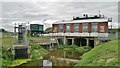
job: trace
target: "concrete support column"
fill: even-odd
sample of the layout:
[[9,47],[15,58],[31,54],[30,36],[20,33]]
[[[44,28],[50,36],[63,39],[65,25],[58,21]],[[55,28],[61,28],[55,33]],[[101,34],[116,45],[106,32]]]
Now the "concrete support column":
[[67,40],[65,36],[64,37],[63,44],[66,44]]
[[98,45],[99,44],[99,40],[96,38],[94,38],[94,46]]
[[80,41],[80,47],[81,45],[81,39]]
[[87,41],[86,43],[88,47],[89,45],[89,38],[86,38],[86,42]]
[[94,40],[94,46],[96,46],[96,42],[97,42],[95,37]]
[[72,38],[72,45],[74,45],[74,38]]

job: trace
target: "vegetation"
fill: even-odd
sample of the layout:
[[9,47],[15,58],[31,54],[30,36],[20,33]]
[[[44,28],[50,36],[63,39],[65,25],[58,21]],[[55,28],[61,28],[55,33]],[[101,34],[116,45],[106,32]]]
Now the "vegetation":
[[13,36],[13,32],[6,31],[5,29],[0,29],[1,36],[6,37]]
[[75,52],[76,51],[82,54],[91,50],[93,48],[89,46],[83,46],[81,47],[75,48]]
[[9,66],[12,67],[22,65],[20,64],[27,63],[29,61],[31,61],[31,59],[15,59],[17,60],[13,60],[11,64],[7,66]]
[[2,66],[5,66],[3,67],[7,66],[12,63],[13,59],[14,60],[11,52],[10,52],[4,48],[2,48]]
[[110,41],[106,43],[102,44],[98,46],[97,46],[90,51],[86,53],[83,54],[81,58],[82,58],[79,63],[75,65],[75,68],[79,68],[79,66],[118,66],[118,40],[113,40],[115,41]]
[[116,31],[117,33],[119,29],[111,29],[113,30],[109,29],[109,33],[110,32],[114,34]]
[[52,29],[53,28],[49,27],[45,29],[45,33],[48,33],[52,31]]
[[38,37],[28,37],[29,40],[33,40],[36,39],[34,40],[38,39],[49,38],[48,36],[40,36]]
[[31,47],[31,51],[30,49],[32,55],[31,58],[32,60],[43,59],[43,57],[45,57],[48,53],[48,51],[42,48],[40,45],[36,44],[34,44],[31,40],[30,45]]
[[1,57],[2,62],[0,62],[0,63],[3,67],[10,66],[17,66],[21,64],[26,63],[29,61],[33,61],[36,60],[41,59],[46,55],[49,53],[39,45],[35,44],[34,45],[32,41],[30,41],[31,50],[30,48],[31,53],[31,57],[27,59],[16,59],[15,61],[12,55],[12,54],[8,49],[12,44],[13,46],[14,40],[14,38],[12,37],[3,37],[1,38],[0,39],[2,40],[2,44],[0,46],[4,47],[0,49],[3,51],[1,53],[0,51],[0,55],[2,58]]
[[2,37],[2,46],[4,47],[8,47],[12,46],[14,42],[14,38],[12,37]]
[[79,47],[76,45],[62,45],[58,46],[58,49],[63,50],[67,50],[80,53],[82,54],[86,52],[87,52],[92,49],[90,46],[85,46]]
[[0,28],[0,32],[8,32],[6,30],[2,28],[1,30]]
[[61,45],[57,47],[59,48],[57,49],[68,50],[75,50],[73,49],[77,48],[79,47],[76,45]]

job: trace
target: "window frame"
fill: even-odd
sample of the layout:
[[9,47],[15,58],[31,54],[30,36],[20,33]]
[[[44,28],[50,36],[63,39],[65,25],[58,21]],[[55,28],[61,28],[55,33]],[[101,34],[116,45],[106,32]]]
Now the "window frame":
[[105,27],[106,26],[102,25],[100,27],[100,32],[103,33],[105,32]]
[[[66,32],[70,32],[71,26],[70,28],[70,23],[67,23],[66,26]],[[69,28],[68,29],[68,27],[69,27]]]
[[[79,23],[75,23],[74,26],[74,32],[78,32],[77,33],[79,32]],[[76,29],[76,27],[77,27],[77,28]],[[78,31],[76,31],[76,30],[77,30]]]
[[[88,23],[86,22],[84,23],[82,23],[82,33],[88,33]],[[84,30],[85,28],[86,30],[87,31]]]
[[[97,22],[93,22],[92,24],[91,31],[93,33],[97,33],[98,31],[98,23]],[[93,31],[93,29],[94,29],[94,30]]]

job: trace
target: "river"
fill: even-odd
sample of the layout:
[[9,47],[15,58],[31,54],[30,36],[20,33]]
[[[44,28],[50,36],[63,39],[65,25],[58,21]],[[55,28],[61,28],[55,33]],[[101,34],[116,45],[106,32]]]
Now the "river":
[[46,57],[45,56],[43,60],[39,60],[35,61],[20,65],[21,66],[14,67],[17,68],[47,68],[45,67],[49,68],[47,67],[52,68],[62,68],[60,67],[68,68],[72,68],[78,61],[79,63],[79,58],[81,54],[80,54],[76,52],[66,51],[54,49],[55,50],[52,50]]

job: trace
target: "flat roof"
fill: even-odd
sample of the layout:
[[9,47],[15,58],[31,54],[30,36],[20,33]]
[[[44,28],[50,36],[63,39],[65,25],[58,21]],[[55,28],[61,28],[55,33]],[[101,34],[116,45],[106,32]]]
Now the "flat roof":
[[67,21],[63,21],[52,23],[55,24],[59,24],[72,23],[80,23],[93,22],[108,22],[108,19],[106,18],[102,18],[98,19],[90,19],[78,20]]

